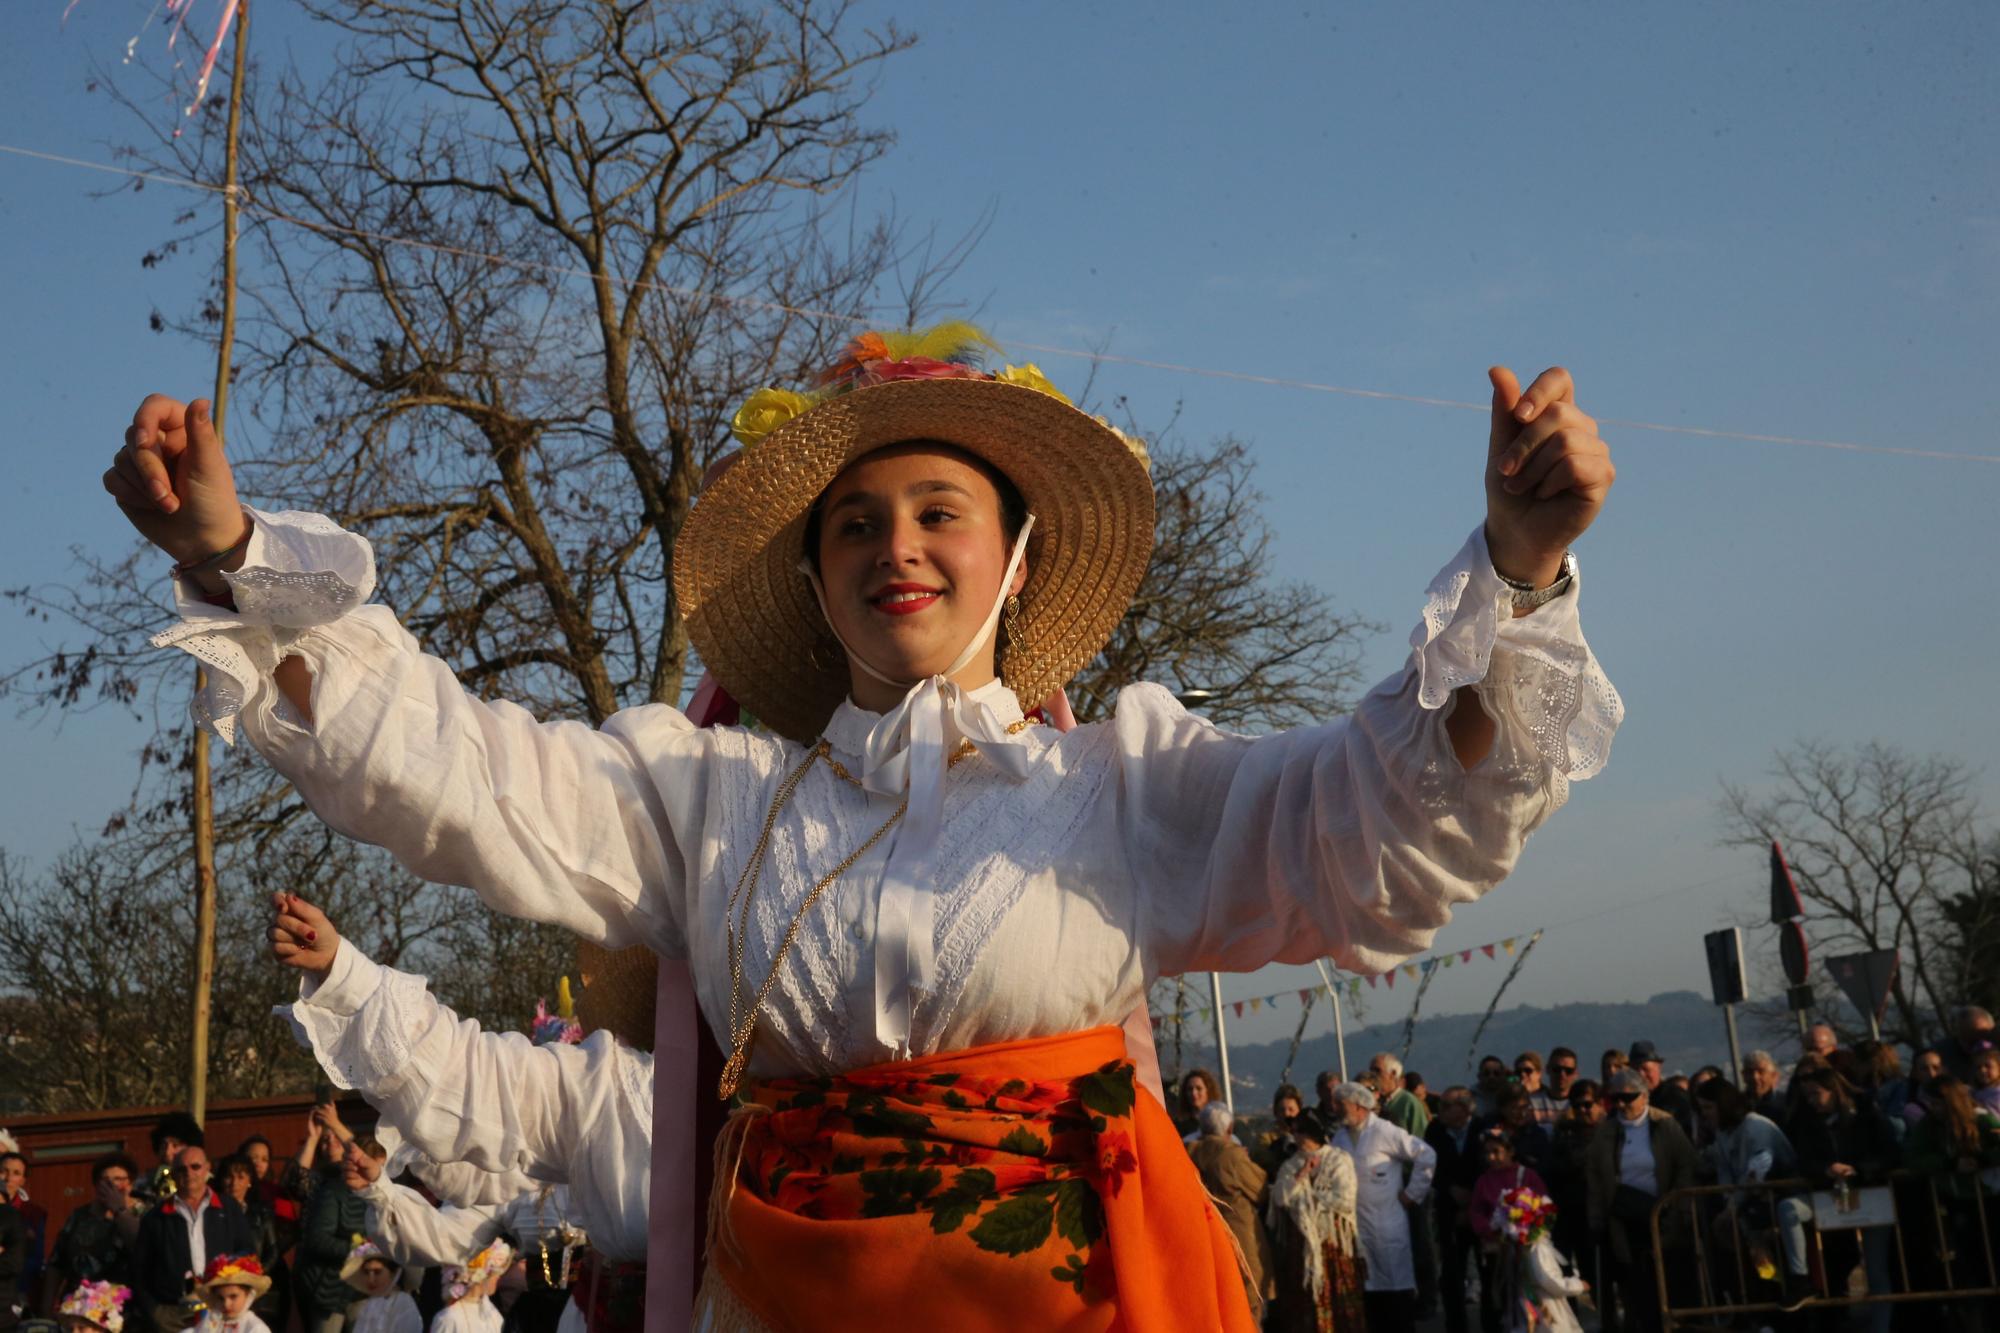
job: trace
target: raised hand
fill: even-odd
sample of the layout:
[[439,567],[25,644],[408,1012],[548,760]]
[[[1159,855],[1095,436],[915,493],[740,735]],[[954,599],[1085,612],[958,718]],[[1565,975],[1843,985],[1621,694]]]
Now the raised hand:
[[1560,366],[1543,372],[1524,393],[1511,370],[1497,366],[1488,371],[1493,387],[1491,425],[1485,483],[1488,502],[1486,537],[1495,569],[1510,578],[1544,588],[1560,576],[1562,555],[1596,518],[1617,475],[1606,445],[1597,432],[1597,423],[1575,404],[1572,377]]
[[275,892],[272,896],[273,923],[267,932],[274,958],[284,965],[298,968],[322,978],[333,963],[339,941],[337,930],[321,910],[296,895]]
[[382,1163],[369,1156],[356,1142],[349,1140],[346,1144],[342,1165],[343,1181],[350,1190],[359,1191],[379,1177],[382,1171]]
[[139,532],[179,563],[192,564],[237,545],[247,529],[231,471],[205,399],[186,404],[156,393],[142,401],[103,480],[104,487]]

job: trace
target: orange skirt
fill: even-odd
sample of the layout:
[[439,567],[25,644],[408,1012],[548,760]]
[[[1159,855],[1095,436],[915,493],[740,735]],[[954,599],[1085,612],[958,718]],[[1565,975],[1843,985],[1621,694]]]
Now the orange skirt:
[[1200,1328],[1255,1333],[1233,1242],[1162,1106],[1135,1081],[1120,1028],[1103,1027],[1052,1038],[1017,1041],[866,1068],[835,1078],[796,1078],[753,1082],[723,1141],[739,1150],[733,1173],[720,1171],[711,1264],[743,1305],[774,1330],[1129,1330],[1133,1333]]

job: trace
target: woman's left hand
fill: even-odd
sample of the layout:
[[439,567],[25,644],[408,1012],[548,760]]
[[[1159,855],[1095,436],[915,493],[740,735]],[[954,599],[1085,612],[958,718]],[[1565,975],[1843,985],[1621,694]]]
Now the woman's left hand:
[[1544,588],[1560,576],[1563,553],[1591,526],[1616,476],[1607,446],[1597,433],[1597,423],[1575,404],[1572,377],[1560,366],[1544,371],[1524,393],[1511,369],[1496,366],[1488,372],[1494,389],[1485,484],[1488,500],[1486,538],[1495,570],[1509,578]]

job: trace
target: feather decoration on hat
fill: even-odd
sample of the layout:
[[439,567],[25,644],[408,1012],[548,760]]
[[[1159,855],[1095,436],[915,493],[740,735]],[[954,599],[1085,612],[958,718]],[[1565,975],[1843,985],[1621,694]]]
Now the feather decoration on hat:
[[896,331],[869,331],[857,335],[847,344],[838,360],[820,377],[822,383],[833,383],[853,377],[870,363],[918,360],[975,366],[987,349],[998,352],[998,345],[978,327],[966,321],[947,321],[922,330]]

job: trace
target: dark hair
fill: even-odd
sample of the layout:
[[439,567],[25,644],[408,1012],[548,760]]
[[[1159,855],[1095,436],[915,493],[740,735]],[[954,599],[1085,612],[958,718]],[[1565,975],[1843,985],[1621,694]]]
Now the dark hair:
[[1205,1069],[1197,1068],[1189,1070],[1183,1074],[1177,1086],[1178,1097],[1184,1110],[1192,1110],[1189,1106],[1188,1091],[1192,1084],[1199,1081],[1206,1087],[1209,1101],[1222,1101],[1223,1095],[1219,1081],[1213,1073]]
[[1982,1135],[1978,1108],[1965,1084],[1954,1076],[1946,1073],[1933,1080],[1930,1086],[1932,1104],[1929,1114],[1938,1117],[1951,1149],[1960,1156],[1980,1156]]
[[20,1161],[24,1170],[29,1166],[25,1155],[17,1151],[8,1150],[0,1152],[0,1163],[11,1159]]
[[1596,1080],[1585,1078],[1578,1078],[1570,1087],[1566,1095],[1567,1102],[1573,1106],[1584,1100],[1595,1101],[1601,1100],[1603,1089]]
[[187,1111],[172,1111],[161,1117],[156,1123],[149,1136],[151,1146],[156,1155],[161,1152],[168,1137],[176,1139],[184,1145],[205,1147],[205,1138],[202,1128]]
[[1303,1111],[1306,1105],[1305,1100],[1299,1088],[1289,1083],[1284,1083],[1279,1086],[1273,1094],[1272,1107],[1275,1114],[1278,1107],[1286,1098],[1290,1098],[1298,1103]]
[[386,1161],[389,1155],[388,1151],[372,1133],[362,1133],[355,1136],[354,1143],[366,1156],[377,1161]]
[[1543,1070],[1543,1062],[1539,1053],[1532,1051],[1525,1051],[1515,1057],[1514,1066],[1517,1070],[1522,1064],[1528,1064],[1538,1071]]
[[1530,1095],[1517,1084],[1510,1083],[1495,1094],[1494,1101],[1496,1111],[1503,1112],[1515,1106],[1527,1104]]
[[1565,1046],[1555,1046],[1549,1051],[1547,1059],[1549,1064],[1554,1064],[1558,1058],[1566,1056],[1572,1064],[1580,1065],[1579,1057],[1575,1051]]
[[1324,1118],[1316,1108],[1306,1108],[1291,1124],[1292,1132],[1321,1144],[1329,1143],[1331,1137]]
[[1479,1136],[1482,1153],[1486,1148],[1497,1146],[1503,1148],[1511,1158],[1515,1153],[1515,1145],[1504,1128],[1497,1126],[1492,1126],[1483,1131]]
[[1405,1091],[1413,1091],[1426,1087],[1425,1081],[1420,1073],[1406,1069],[1403,1074],[1403,1082]]
[[121,1168],[125,1170],[130,1181],[136,1183],[140,1174],[139,1169],[133,1159],[121,1152],[113,1152],[99,1157],[92,1162],[90,1177],[93,1185],[97,1184],[106,1172],[115,1168]]
[[1752,1110],[1751,1103],[1737,1087],[1727,1079],[1718,1075],[1702,1082],[1693,1089],[1692,1095],[1696,1100],[1713,1104],[1717,1110],[1719,1124],[1724,1128],[1732,1129],[1741,1124]]
[[236,1153],[247,1156],[249,1148],[255,1145],[261,1145],[270,1151],[271,1145],[266,1137],[260,1134],[253,1134],[240,1142],[237,1147]]
[[[1018,536],[1026,521],[1029,507],[1017,486],[1000,470],[981,456],[964,447],[944,441],[920,438],[893,442],[882,449],[918,447],[944,453],[965,463],[981,473],[993,486],[998,496],[999,510],[1005,540],[1011,544]],[[831,481],[808,508],[803,539],[804,556],[817,574],[820,569],[820,548],[822,521],[822,506],[826,493],[832,486]]]
[[248,1158],[240,1153],[232,1153],[222,1158],[213,1168],[213,1176],[218,1181],[226,1183],[231,1173],[241,1171],[254,1185],[256,1179],[254,1170]]
[[1794,1082],[1800,1086],[1816,1086],[1829,1092],[1839,1110],[1851,1110],[1854,1105],[1853,1089],[1831,1065],[1823,1061],[1816,1067],[1805,1070],[1801,1061],[1801,1072],[1795,1076]]

